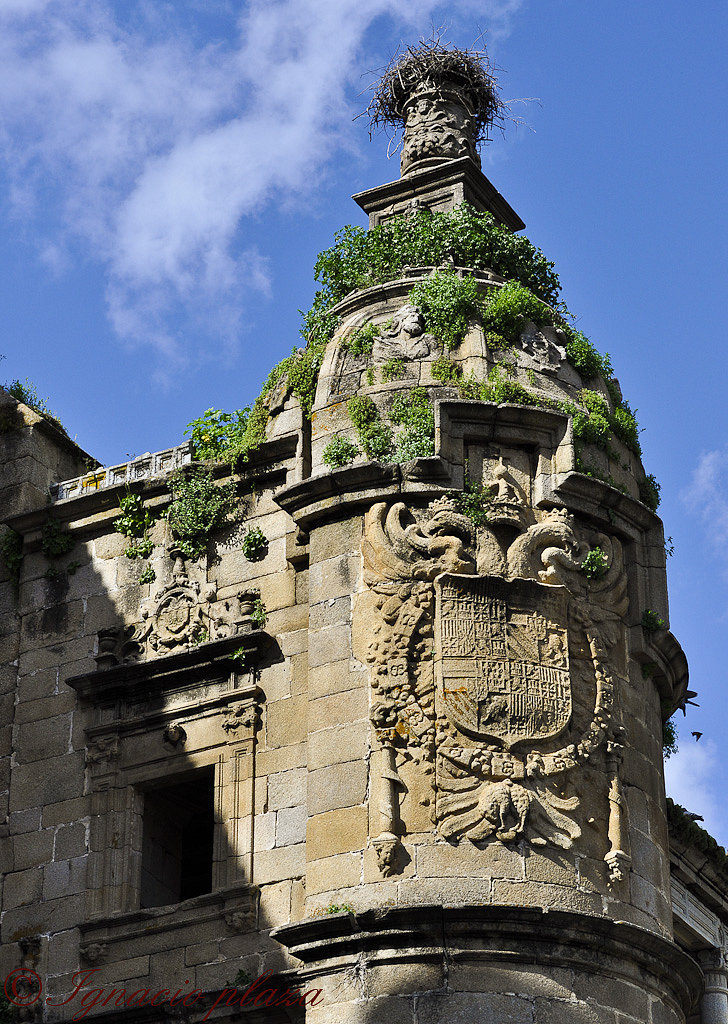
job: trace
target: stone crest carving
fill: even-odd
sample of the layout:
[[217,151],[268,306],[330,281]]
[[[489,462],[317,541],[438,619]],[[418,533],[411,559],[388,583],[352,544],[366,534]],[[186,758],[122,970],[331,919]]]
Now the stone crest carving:
[[464,734],[502,740],[507,750],[519,741],[545,739],[560,734],[569,723],[572,709],[568,656],[566,589],[518,579],[509,581],[496,577],[466,577],[444,574],[435,581],[439,680],[438,693],[445,714]]
[[[502,460],[485,469],[498,483],[486,525],[476,528],[451,499],[440,499],[418,514],[400,504],[376,503],[367,514],[362,548],[369,595],[362,607],[374,615],[367,650],[372,682],[372,717],[377,747],[374,757],[380,829],[372,838],[383,874],[391,873],[396,859],[394,844],[406,827],[399,817],[404,772],[420,771],[418,790],[440,835],[454,841],[526,840],[534,845],[571,846],[580,834],[578,797],[568,786],[569,773],[594,758],[606,776],[604,800],[610,823],[607,860],[612,878],[618,881],[629,861],[615,753],[622,731],[616,716],[617,686],[625,671],[623,617],[627,604],[621,547],[616,538],[582,533],[572,517],[562,510],[543,512],[529,508]],[[578,570],[585,555],[597,543],[607,555],[610,569],[601,580],[590,581]]]
[[211,640],[215,640],[237,634],[245,622],[250,623],[251,591],[242,591],[238,594],[218,601],[216,586],[201,579],[191,579],[179,549],[172,548],[170,552],[175,561],[171,580],[140,604],[142,620],[139,624],[122,627],[111,627],[98,632],[98,652],[95,659],[99,668],[107,668],[120,664],[133,663],[149,658],[192,648]]

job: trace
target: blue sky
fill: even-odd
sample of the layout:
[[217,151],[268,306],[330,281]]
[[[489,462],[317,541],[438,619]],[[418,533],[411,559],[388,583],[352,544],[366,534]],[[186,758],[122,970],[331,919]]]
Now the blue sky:
[[625,394],[638,411],[647,468],[662,482],[662,515],[676,551],[668,563],[672,628],[685,648],[701,705],[681,725],[681,751],[668,765],[668,791],[704,819],[721,843],[728,844],[727,773],[720,751],[728,746],[724,637],[728,629],[728,437],[726,429],[726,136],[723,120],[728,97],[724,44],[728,34],[728,10],[722,2],[586,3],[581,0],[312,0],[3,0],[0,4],[0,351],[0,380],[29,377],[79,443],[106,464],[178,443],[189,420],[211,406],[230,409],[251,403],[270,367],[299,343],[297,310],[311,303],[315,257],[345,222],[364,223],[350,194],[398,176],[397,159],[387,162],[384,138],[369,139],[364,119],[352,120],[367,104],[368,71],[385,65],[394,49],[441,25],[452,42],[468,46],[484,31],[492,60],[502,68],[502,93],[525,124],[511,127],[483,150],[484,170],[527,223],[526,234],[557,264],[565,300],[596,347],[610,353]]

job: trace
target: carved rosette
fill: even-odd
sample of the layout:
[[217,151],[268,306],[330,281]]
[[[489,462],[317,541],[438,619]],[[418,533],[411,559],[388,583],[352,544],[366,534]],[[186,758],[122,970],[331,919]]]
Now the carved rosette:
[[[605,857],[613,881],[620,881],[629,863],[628,836],[616,756],[623,730],[616,717],[618,683],[624,678],[625,640],[622,620],[627,604],[621,547],[617,539],[579,532],[572,516],[561,510],[545,513],[528,507],[500,459],[495,472],[497,484],[486,525],[475,528],[450,499],[441,499],[419,514],[400,504],[376,503],[366,516],[363,548],[365,575],[376,620],[369,633],[376,784],[380,827],[372,840],[384,875],[391,873],[396,859],[393,842],[406,831],[399,814],[403,765],[417,764],[430,789],[431,818],[441,835],[453,841],[523,841],[569,848],[581,833],[578,817],[579,800],[568,783],[570,773],[598,757],[594,764],[610,778],[604,794],[609,813],[609,849]],[[597,543],[610,559],[604,578],[590,581],[579,570],[585,554]]]

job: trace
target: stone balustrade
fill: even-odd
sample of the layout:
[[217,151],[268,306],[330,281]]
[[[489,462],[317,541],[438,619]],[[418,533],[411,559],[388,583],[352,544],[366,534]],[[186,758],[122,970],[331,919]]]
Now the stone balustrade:
[[103,467],[78,477],[61,482],[51,487],[51,497],[53,501],[76,497],[90,492],[115,486],[119,484],[129,484],[135,481],[162,476],[193,461],[192,443],[188,441],[180,445],[154,453],[146,453],[128,462],[108,467]]

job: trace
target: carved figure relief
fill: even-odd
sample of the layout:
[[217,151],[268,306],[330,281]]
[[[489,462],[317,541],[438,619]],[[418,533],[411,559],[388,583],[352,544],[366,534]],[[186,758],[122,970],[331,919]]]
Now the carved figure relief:
[[[613,880],[629,865],[628,836],[614,752],[623,733],[615,712],[619,679],[624,677],[624,632],[621,619],[628,605],[620,542],[600,534],[586,538],[566,511],[540,512],[523,503],[524,492],[501,459],[491,472],[497,485],[489,523],[476,529],[450,499],[440,499],[418,514],[401,504],[375,503],[365,518],[363,549],[366,580],[376,617],[367,654],[372,668],[372,718],[378,750],[379,832],[372,835],[383,875],[392,872],[396,857],[395,843],[407,826],[399,817],[404,765],[417,764],[429,783],[432,821],[444,838],[477,841],[524,839],[536,846],[550,844],[567,848],[582,834],[578,820],[579,799],[568,786],[568,774],[600,753],[598,765],[609,777],[604,806],[611,808],[607,860]],[[602,579],[589,582],[579,570],[587,551],[597,543],[607,555],[610,569]],[[574,679],[579,682],[579,714],[575,716]]]
[[463,104],[462,97],[455,94],[449,95],[425,89],[415,94],[406,110],[405,133],[401,158],[401,171],[403,175],[415,169],[421,163],[457,159],[468,155],[480,167],[480,159],[474,141],[474,131],[471,114]]
[[372,352],[372,358],[375,363],[384,363],[391,359],[414,360],[425,358],[438,346],[433,336],[424,332],[424,319],[418,309],[410,303],[405,303],[392,318],[388,326],[384,327],[379,337],[375,339]]

